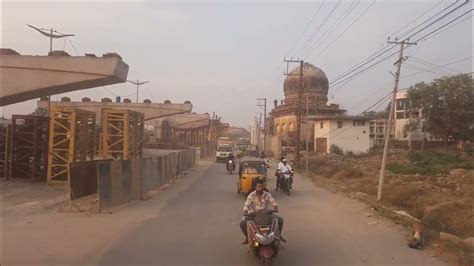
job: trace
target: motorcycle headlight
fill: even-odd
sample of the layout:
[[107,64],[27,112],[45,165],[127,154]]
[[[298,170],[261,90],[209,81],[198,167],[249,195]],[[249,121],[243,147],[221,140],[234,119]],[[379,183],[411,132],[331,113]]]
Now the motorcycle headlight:
[[232,160],[229,160],[229,164],[232,164]]
[[270,234],[266,236],[259,234],[260,233],[255,234],[256,237],[259,242],[265,245],[266,244],[268,244],[272,242],[274,238],[274,234],[273,232],[271,233]]

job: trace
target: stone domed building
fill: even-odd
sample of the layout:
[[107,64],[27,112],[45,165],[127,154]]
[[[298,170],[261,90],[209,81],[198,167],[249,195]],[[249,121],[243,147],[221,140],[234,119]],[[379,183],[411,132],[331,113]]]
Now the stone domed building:
[[[301,142],[308,138],[311,146],[314,141],[314,121],[309,120],[308,125],[312,130],[307,130],[307,125],[305,124],[306,108],[308,102],[308,111],[309,117],[321,116],[344,115],[346,111],[339,108],[338,104],[328,103],[328,96],[329,82],[325,73],[319,68],[308,63],[303,63],[303,87],[301,93]],[[279,104],[277,100],[274,101],[274,109],[270,112],[269,123],[269,133],[274,136],[278,137],[278,145],[272,139],[272,150],[276,151],[273,146],[295,146],[297,141],[297,131],[298,101],[300,94],[300,66],[292,70],[286,78],[283,85],[284,93],[284,99]]]

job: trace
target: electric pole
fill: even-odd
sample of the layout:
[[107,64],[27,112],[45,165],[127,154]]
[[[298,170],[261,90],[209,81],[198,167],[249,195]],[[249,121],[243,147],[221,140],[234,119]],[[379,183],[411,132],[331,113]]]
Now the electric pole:
[[309,164],[308,160],[309,154],[309,137],[311,134],[310,135],[309,120],[309,99],[307,94],[306,96],[306,113],[305,126],[306,130],[305,139],[306,139],[305,146],[306,151],[305,156],[305,168],[307,174],[309,171]]
[[139,86],[150,82],[148,81],[141,81],[137,79],[136,81],[126,80],[129,82],[137,86],[136,91],[137,91],[136,94],[136,102],[138,103],[139,90]]
[[[264,135],[263,142],[263,149],[262,149],[265,153],[265,148],[267,133],[267,110],[267,99],[265,98],[257,98],[258,104],[257,102],[257,106],[262,107],[263,107],[264,111],[264,122],[263,131]],[[263,101],[263,104],[260,103],[260,101]]]
[[[50,29],[38,28],[34,26],[27,24],[29,27],[34,29],[43,35],[50,38],[50,52],[54,51],[53,50],[53,38],[57,39],[62,38],[73,36],[76,36],[73,34],[64,34],[57,31],[52,28]],[[48,97],[48,117],[50,116],[51,110],[51,99],[49,94]]]
[[[302,60],[297,60],[289,59],[291,60],[284,59],[284,62],[287,63],[287,70],[284,74],[288,76],[295,75],[299,76],[299,87],[298,91],[297,110],[297,135],[296,156],[296,160],[297,162],[300,157],[300,152],[301,130],[301,105],[302,101],[303,81],[303,69],[304,61]],[[293,74],[288,71],[288,69],[289,63],[300,63],[300,69],[299,74]]]
[[[258,114],[255,114],[259,116],[257,126],[257,151],[259,151],[260,147],[260,137],[261,127],[262,113],[256,113]],[[257,118],[254,119],[257,120]]]
[[212,132],[213,125],[215,114],[215,112],[213,112],[211,121],[208,135],[208,142],[212,141],[211,140]]
[[394,88],[392,93],[391,106],[389,116],[389,120],[386,128],[385,137],[384,148],[382,162],[378,188],[377,199],[379,201],[382,199],[383,187],[385,175],[386,165],[388,154],[390,141],[390,137],[391,129],[394,124],[396,106],[396,96],[398,89],[399,80],[400,78],[401,66],[404,59],[403,56],[403,52],[405,45],[416,45],[416,43],[410,43],[405,40],[400,42],[396,41],[388,41],[388,43],[393,44],[400,44],[399,58],[395,63],[397,68],[395,75]]

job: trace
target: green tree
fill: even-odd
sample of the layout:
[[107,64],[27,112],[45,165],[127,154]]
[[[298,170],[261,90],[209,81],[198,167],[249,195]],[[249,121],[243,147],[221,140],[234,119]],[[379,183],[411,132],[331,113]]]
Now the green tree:
[[423,123],[425,130],[437,137],[443,138],[446,146],[449,137],[456,141],[462,140],[465,141],[474,141],[474,101],[473,80],[471,76],[467,74],[460,74],[453,76],[446,76],[435,80],[428,84],[422,82],[414,85],[408,91],[408,99],[410,103],[410,109],[415,110],[422,110],[423,114]]

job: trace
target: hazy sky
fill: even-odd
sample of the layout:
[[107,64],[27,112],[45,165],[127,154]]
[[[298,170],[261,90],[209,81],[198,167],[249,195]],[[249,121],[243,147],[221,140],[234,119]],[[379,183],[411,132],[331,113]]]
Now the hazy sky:
[[[297,56],[296,51],[307,44],[300,58],[323,69],[330,80],[336,77],[377,50],[390,35],[437,4],[439,4],[412,25],[416,25],[455,1],[376,1],[372,8],[327,49],[323,51],[350,23],[374,1],[343,0],[339,3],[335,1],[313,1],[309,2],[293,1],[166,1],[114,1],[2,1],[2,47],[14,49],[22,54],[43,55],[49,51],[49,40],[25,25],[30,24],[46,28],[52,27],[61,32],[77,34],[70,39],[79,53],[94,53],[98,55],[108,52],[118,52],[130,67],[128,78],[149,80],[148,88],[143,85],[140,91],[140,99],[149,98],[159,103],[167,99],[176,102],[192,101],[196,112],[215,112],[226,121],[238,126],[247,126],[258,110],[255,106],[257,97],[267,97],[270,107],[274,99],[283,99],[283,68],[279,68],[284,56]],[[461,72],[472,72],[472,18],[467,20],[419,44],[406,50],[407,60],[402,69],[401,89],[420,81],[428,82],[443,75]],[[395,56],[348,83],[344,87],[330,90],[329,97],[354,114],[364,110],[392,89],[394,80],[389,71],[394,71]],[[98,100],[103,97],[116,97],[101,87],[65,94],[76,101],[85,96]],[[2,112],[6,117],[14,113],[26,113],[35,110],[35,100],[5,107]],[[118,84],[107,88],[115,94],[135,98],[135,87],[131,84]],[[72,55],[77,55],[69,41],[54,41],[54,50],[65,50]],[[454,14],[445,23],[473,7],[471,2]],[[320,6],[320,11],[291,51],[296,41]],[[469,59],[448,66],[415,74],[424,69],[429,69],[467,58]],[[352,11],[333,29],[343,13],[352,7]],[[428,32],[440,26],[441,22],[423,32]],[[399,33],[410,29],[410,25]]]

